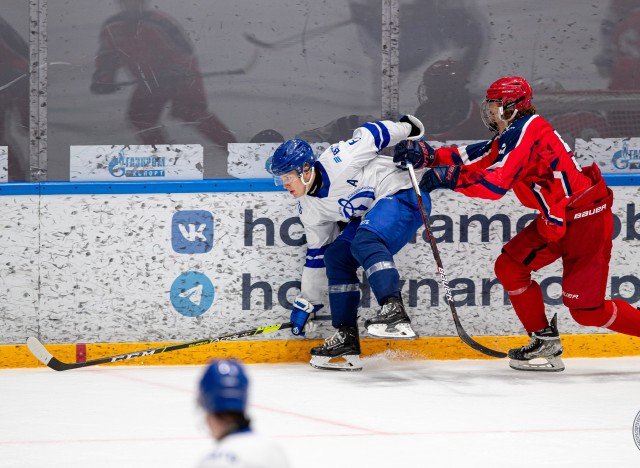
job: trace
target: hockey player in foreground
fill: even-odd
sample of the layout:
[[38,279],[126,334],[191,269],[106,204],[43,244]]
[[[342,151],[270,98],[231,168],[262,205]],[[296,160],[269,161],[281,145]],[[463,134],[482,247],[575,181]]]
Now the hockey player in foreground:
[[243,367],[239,362],[230,360],[217,360],[210,363],[200,380],[198,395],[198,403],[206,413],[206,422],[212,436],[218,442],[215,450],[199,464],[199,468],[233,467],[244,468],[287,468],[289,464],[281,448],[270,440],[252,432],[246,412],[249,382]]
[[640,336],[640,311],[623,300],[604,300],[613,238],[612,192],[606,185],[596,164],[589,167],[579,167],[570,148],[544,118],[538,115],[532,103],[532,89],[524,78],[509,75],[496,81],[488,88],[482,114],[485,124],[497,134],[490,140],[456,148],[444,148],[434,151],[426,145],[418,148],[426,148],[433,156],[427,157],[398,145],[394,157],[395,161],[434,160],[433,165],[423,176],[420,183],[421,190],[428,192],[438,188],[450,189],[470,197],[498,200],[512,188],[523,205],[540,211],[538,217],[505,245],[495,264],[495,273],[507,292],[517,315],[531,338],[527,346],[509,351],[510,367],[520,370],[561,371],[565,368],[561,358],[563,351],[558,331],[556,314],[549,324],[546,316],[541,288],[530,273],[563,258],[562,297],[573,318],[581,325],[601,327],[633,336]]
[[[307,243],[307,254],[302,276],[301,295],[296,298],[291,315],[294,335],[302,335],[310,329],[314,315],[327,300],[323,286],[327,281],[332,324],[337,330],[324,344],[311,350],[311,366],[323,369],[362,370],[357,315],[360,298],[360,286],[357,271],[361,265],[381,309],[376,318],[364,321],[367,332],[377,337],[410,339],[416,337],[401,299],[399,274],[394,263],[393,255],[409,242],[422,222],[409,176],[394,164],[391,158],[379,155],[380,150],[406,139],[414,140],[422,137],[424,130],[421,122],[413,116],[403,116],[399,122],[383,121],[365,124],[355,130],[352,139],[333,144],[317,158],[309,144],[302,140],[289,140],[280,145],[267,163],[267,170],[272,174],[277,185],[283,185],[298,202],[297,211],[304,226]],[[424,198],[426,207],[430,210],[429,195]],[[415,167],[420,168],[427,164],[419,160]]]

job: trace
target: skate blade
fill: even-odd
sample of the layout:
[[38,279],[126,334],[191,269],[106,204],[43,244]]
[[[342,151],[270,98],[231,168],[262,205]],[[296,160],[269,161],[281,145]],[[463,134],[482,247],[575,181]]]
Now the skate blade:
[[371,324],[366,327],[366,331],[371,335],[375,337],[399,339],[415,339],[417,336],[411,327],[411,325],[407,323],[399,323],[394,326],[390,326],[385,324]]
[[343,355],[345,356],[334,357],[334,358],[322,356],[311,356],[310,365],[316,369],[344,371],[358,371],[362,370],[362,363],[360,357],[357,355]]
[[556,372],[564,371],[565,365],[560,357],[551,357],[549,358],[536,358],[528,361],[524,361],[511,359],[509,365],[512,369],[526,371]]

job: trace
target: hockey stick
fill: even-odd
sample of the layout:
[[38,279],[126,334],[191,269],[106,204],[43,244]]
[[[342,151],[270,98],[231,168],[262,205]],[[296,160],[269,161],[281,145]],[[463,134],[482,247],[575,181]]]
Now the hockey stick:
[[[0,86],[0,91],[2,91],[13,85],[15,83],[21,80],[30,76],[30,73],[26,73],[21,75],[14,79]],[[72,64],[68,62],[58,61],[56,62],[52,62],[45,64],[40,65],[36,68],[42,68],[57,65],[62,65],[71,66]]]
[[438,269],[438,271],[453,318],[457,332],[461,340],[475,350],[492,357],[503,358],[508,355],[504,352],[492,350],[477,342],[464,330],[454,304],[453,297],[439,253],[436,241],[431,230],[429,218],[412,165],[408,163],[407,165],[423,222]]
[[[199,74],[202,78],[209,77],[221,76],[236,75],[242,75],[247,73],[255,64],[257,60],[259,51],[255,50],[253,55],[251,58],[243,68],[239,68],[227,70],[217,71],[212,71]],[[137,84],[145,81],[142,79],[135,79],[137,80],[122,81],[113,83],[113,85],[118,87],[129,86]]]
[[66,363],[59,360],[50,353],[36,337],[29,337],[27,340],[27,345],[32,354],[41,362],[51,368],[57,371],[62,371],[133,359],[168,352],[205,345],[223,341],[235,340],[241,338],[284,330],[292,327],[292,322],[286,322],[224,335],[219,337],[171,345],[143,350],[125,354],[110,356],[84,362],[74,363]]
[[254,34],[247,33],[243,33],[243,37],[252,44],[262,48],[271,49],[280,49],[295,45],[299,43],[306,38],[310,38],[321,35],[338,28],[353,23],[351,19],[335,23],[306,30],[270,43],[257,39]]

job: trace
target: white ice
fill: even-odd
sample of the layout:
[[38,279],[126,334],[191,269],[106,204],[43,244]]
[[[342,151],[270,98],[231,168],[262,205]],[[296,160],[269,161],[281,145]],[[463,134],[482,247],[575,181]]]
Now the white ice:
[[[305,364],[264,364],[247,366],[252,383],[250,412],[255,430],[272,437],[283,446],[294,467],[492,467],[640,467],[640,451],[634,441],[632,424],[640,409],[640,358],[566,359],[567,371],[547,374],[509,370],[505,361],[401,361],[385,355],[366,359],[363,372],[316,371]],[[125,367],[105,366],[59,372],[48,369],[16,369],[0,371],[0,467],[109,467],[193,467],[213,447],[195,403],[195,388],[203,366],[159,367]]]

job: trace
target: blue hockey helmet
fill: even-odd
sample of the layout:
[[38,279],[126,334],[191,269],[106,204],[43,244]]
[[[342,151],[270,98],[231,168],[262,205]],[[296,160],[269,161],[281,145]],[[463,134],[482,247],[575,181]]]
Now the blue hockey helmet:
[[305,170],[311,169],[316,159],[316,157],[311,147],[306,141],[298,139],[284,141],[281,145],[280,144],[272,156],[268,158],[265,166],[267,171],[272,174],[277,185],[282,185],[282,181],[278,178],[294,170],[301,176]]
[[248,379],[242,365],[238,361],[230,360],[214,360],[209,365],[201,379],[199,386],[199,393],[198,402],[205,410],[212,413],[233,412],[244,413],[246,409],[248,393]]

